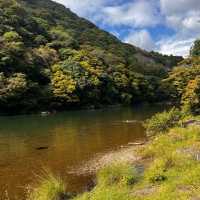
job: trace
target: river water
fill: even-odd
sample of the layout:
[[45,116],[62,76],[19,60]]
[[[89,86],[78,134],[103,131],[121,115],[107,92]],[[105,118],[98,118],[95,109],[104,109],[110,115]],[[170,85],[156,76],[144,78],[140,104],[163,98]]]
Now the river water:
[[45,117],[38,115],[17,116],[7,117],[0,117],[0,200],[7,193],[11,199],[23,199],[26,186],[35,183],[37,176],[42,174],[44,169],[50,170],[54,173],[61,176],[68,184],[68,190],[72,192],[80,192],[86,189],[90,179],[87,175],[83,176],[70,175],[69,171],[76,169],[99,154],[105,154],[131,142],[145,139],[145,132],[140,122],[157,112],[163,110],[163,106],[140,106],[136,108],[126,107],[116,107],[98,110],[86,110],[65,112]]

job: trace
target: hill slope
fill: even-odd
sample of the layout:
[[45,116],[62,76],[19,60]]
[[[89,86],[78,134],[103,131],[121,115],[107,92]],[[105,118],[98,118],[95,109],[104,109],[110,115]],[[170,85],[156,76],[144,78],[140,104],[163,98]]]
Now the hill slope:
[[168,68],[177,64],[182,59],[179,57],[169,57],[154,53],[149,53],[131,45],[123,43],[111,34],[101,30],[89,21],[79,17],[63,6],[49,0],[0,0],[0,73],[0,109],[6,111],[11,111],[47,109],[65,109],[72,106],[105,104],[124,103],[132,103],[147,100],[156,100],[160,95],[158,90],[160,79],[166,76],[166,72]]

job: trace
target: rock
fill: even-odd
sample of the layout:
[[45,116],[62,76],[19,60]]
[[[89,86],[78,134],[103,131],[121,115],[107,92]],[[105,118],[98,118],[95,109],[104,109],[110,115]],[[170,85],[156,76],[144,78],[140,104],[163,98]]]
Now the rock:
[[177,185],[177,190],[179,190],[181,192],[188,192],[192,191],[192,186],[186,185],[179,185],[178,187]]
[[116,162],[120,163],[134,163],[141,159],[141,157],[140,157],[135,153],[136,147],[132,146],[130,148],[130,146],[126,148],[121,148],[116,151],[113,151],[106,153],[96,155],[94,158],[83,164],[80,168],[74,169],[72,169],[69,173],[78,175],[89,174],[94,174],[99,170],[111,164]]
[[186,154],[193,157],[195,160],[200,161],[200,150],[196,149],[197,148],[189,147],[191,148],[186,148],[178,149],[177,152],[182,154]]
[[41,112],[41,114],[39,114],[43,117],[48,116],[52,113],[48,111],[44,111],[46,112]]
[[146,143],[144,142],[132,142],[128,143],[128,145],[144,145]]
[[153,194],[155,191],[156,193],[156,189],[158,188],[154,187],[150,187],[152,186],[148,187],[138,190],[133,193],[135,197],[136,196],[141,197]]
[[134,165],[137,172],[137,173],[142,175],[144,173],[145,169],[144,165],[142,164],[136,164]]
[[49,148],[48,146],[44,146],[40,147],[37,147],[36,150],[45,150]]
[[62,194],[59,194],[58,200],[68,200],[72,198],[72,195],[70,194],[66,194],[60,193]]
[[190,120],[183,122],[182,125],[184,127],[193,126],[191,125],[200,126],[200,121],[196,120]]

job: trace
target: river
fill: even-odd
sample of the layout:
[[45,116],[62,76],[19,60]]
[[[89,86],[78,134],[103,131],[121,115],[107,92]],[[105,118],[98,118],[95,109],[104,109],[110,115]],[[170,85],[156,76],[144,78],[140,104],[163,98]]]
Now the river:
[[35,183],[37,176],[42,174],[44,169],[49,169],[54,173],[60,175],[68,184],[68,190],[72,192],[80,192],[86,189],[90,179],[87,175],[83,176],[73,175],[68,172],[77,169],[82,165],[99,154],[105,154],[131,142],[145,139],[145,132],[140,122],[154,114],[155,112],[163,110],[163,106],[138,106],[137,108],[125,107],[116,107],[98,110],[87,110],[64,112],[45,117],[38,115],[29,115],[4,117],[0,117],[0,200],[4,196],[6,191],[11,199],[23,199],[25,195],[24,192],[27,185]]

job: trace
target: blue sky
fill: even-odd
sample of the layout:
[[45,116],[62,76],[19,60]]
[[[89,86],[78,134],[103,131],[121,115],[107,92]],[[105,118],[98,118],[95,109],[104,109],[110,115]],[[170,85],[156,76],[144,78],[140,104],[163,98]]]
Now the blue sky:
[[169,54],[187,56],[190,48],[194,40],[200,37],[200,0],[54,0],[64,5],[80,16],[88,19],[101,28],[115,35],[123,41],[137,46],[149,51],[151,50],[158,51],[164,54]]

